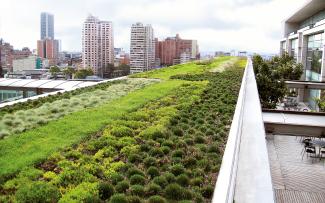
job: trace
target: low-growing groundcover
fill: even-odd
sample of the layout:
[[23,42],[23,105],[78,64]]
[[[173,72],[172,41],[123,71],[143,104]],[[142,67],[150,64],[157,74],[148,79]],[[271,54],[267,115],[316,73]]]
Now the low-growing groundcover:
[[74,89],[76,90],[69,91],[62,93],[58,93],[54,95],[50,95],[45,97],[41,97],[37,99],[33,100],[28,100],[24,102],[19,102],[9,106],[5,106],[5,107],[0,109],[0,118],[6,114],[15,112],[21,110],[25,110],[39,107],[43,105],[45,103],[51,103],[58,100],[65,99],[69,99],[70,97],[78,95],[84,93],[91,92],[95,90],[100,90],[98,89],[104,90],[110,86],[114,84],[119,84],[125,82],[125,80],[113,80],[115,81],[111,81],[105,82],[91,86],[80,88]]
[[[142,108],[124,112],[121,116],[112,117],[106,128],[78,144],[71,147],[66,147],[60,152],[54,152],[51,156],[34,167],[30,166],[24,169],[18,174],[6,180],[1,186],[1,201],[36,202],[147,202],[151,203],[160,202],[210,202],[219,168],[239,89],[243,71],[242,67],[244,63],[240,62],[220,73],[200,73],[180,75],[170,75],[171,80],[164,82],[175,86],[174,90],[159,99],[146,103]],[[37,192],[42,185],[42,193]],[[160,87],[166,89],[166,85]]]
[[[10,135],[17,134],[32,129],[45,124],[53,120],[56,120],[66,115],[82,110],[86,108],[92,108],[103,104],[109,102],[113,100],[121,97],[127,94],[132,91],[143,88],[145,86],[152,84],[157,81],[152,80],[134,79],[128,79],[118,82],[120,83],[102,85],[90,92],[86,91],[69,97],[51,102],[47,102],[38,107],[25,110],[20,110],[13,113],[8,113],[1,117],[0,118],[0,140]],[[108,88],[102,88],[106,86]]]
[[50,154],[67,146],[78,143],[92,134],[97,132],[111,122],[111,121],[137,109],[140,108],[148,102],[158,99],[162,97],[181,85],[185,81],[177,81],[173,81],[156,83],[139,90],[132,92],[121,98],[94,108],[85,109],[85,110],[72,113],[56,121],[52,121],[45,125],[22,133],[18,136],[10,136],[6,139],[0,140],[0,185],[5,180],[24,168],[25,167],[39,163],[50,155]]

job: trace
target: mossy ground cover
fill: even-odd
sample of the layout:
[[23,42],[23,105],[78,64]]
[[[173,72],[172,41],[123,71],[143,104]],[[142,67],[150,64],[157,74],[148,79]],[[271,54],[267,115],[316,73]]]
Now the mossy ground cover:
[[[0,176],[2,180],[0,191],[0,202],[12,201],[25,202],[127,202],[210,202],[220,164],[242,77],[244,60],[240,60],[222,72],[212,73],[208,71],[230,59],[221,58],[207,63],[198,63],[193,67],[188,67],[184,70],[172,69],[168,74],[168,68],[137,75],[142,77],[163,79],[164,81],[131,93],[111,103],[81,112],[76,112],[42,127],[50,135],[50,139],[38,131],[28,134],[26,140],[22,141],[18,137],[7,144],[14,148],[6,147],[0,141],[0,150],[5,149],[4,153],[0,152]],[[42,153],[36,153],[32,148],[41,146],[43,142],[35,142],[33,146],[20,150],[15,148],[28,146],[28,142],[41,134],[45,144],[41,147]],[[58,130],[57,125],[63,127],[62,131],[55,133],[49,131]],[[9,165],[1,168],[7,160]],[[34,159],[26,162],[26,158]],[[19,155],[26,156],[19,159]],[[47,150],[48,146],[53,150]]]

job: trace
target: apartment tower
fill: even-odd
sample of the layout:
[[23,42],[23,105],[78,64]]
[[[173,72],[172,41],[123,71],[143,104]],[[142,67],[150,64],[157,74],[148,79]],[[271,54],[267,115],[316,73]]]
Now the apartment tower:
[[155,56],[159,58],[162,65],[173,65],[181,63],[186,63],[190,61],[190,60],[194,60],[199,59],[199,53],[197,40],[193,40],[181,39],[179,35],[178,34],[174,37],[169,37],[167,38],[163,41],[159,41],[158,46],[159,44],[159,54]]
[[97,18],[91,15],[89,15],[83,25],[82,36],[82,54],[83,68],[92,68],[95,74],[102,76],[105,68],[110,64],[114,64],[114,52],[113,31],[112,22],[108,21],[101,21]]
[[151,69],[155,66],[155,42],[153,29],[150,24],[145,26],[141,23],[137,23],[132,25],[131,30],[131,34],[130,57],[130,74],[147,71]]
[[47,38],[50,39],[54,40],[54,16],[52,14],[44,12],[42,12],[41,15],[41,19],[40,23],[41,29],[41,40],[43,40]]
[[47,59],[49,63],[49,66],[54,66],[58,64],[59,62],[59,41],[54,38],[54,15],[49,13],[43,12],[42,12],[40,16],[40,35],[41,39],[37,41],[37,55],[43,59]]

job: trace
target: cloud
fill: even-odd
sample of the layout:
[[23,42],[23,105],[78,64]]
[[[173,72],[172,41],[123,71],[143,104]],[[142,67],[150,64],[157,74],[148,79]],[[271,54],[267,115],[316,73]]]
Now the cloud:
[[152,24],[156,36],[161,39],[179,33],[183,38],[198,39],[201,51],[228,50],[234,49],[241,50],[256,51],[277,53],[282,30],[282,21],[305,0],[203,0],[139,0],[135,1],[129,0],[71,0],[67,1],[61,0],[33,0],[29,1],[21,0],[1,0],[0,25],[0,36],[18,48],[25,46],[36,48],[36,42],[39,37],[39,16],[42,11],[52,12],[55,16],[55,37],[61,39],[63,50],[81,51],[81,32],[82,24],[89,13],[93,14],[103,20],[113,21],[115,46],[129,49],[131,25],[136,22],[142,22],[146,24]]

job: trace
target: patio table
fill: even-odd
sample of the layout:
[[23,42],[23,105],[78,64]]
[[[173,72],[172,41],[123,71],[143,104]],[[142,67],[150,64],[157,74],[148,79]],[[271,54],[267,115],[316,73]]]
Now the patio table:
[[325,141],[321,140],[311,140],[310,143],[314,145],[319,147],[319,151],[318,156],[314,157],[315,158],[320,158],[321,160],[322,157],[320,155],[321,148],[325,147]]
[[321,147],[325,147],[325,141],[321,140],[311,140],[310,143],[312,143],[314,145]]

